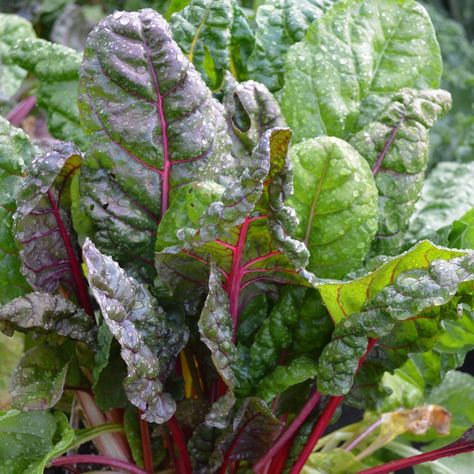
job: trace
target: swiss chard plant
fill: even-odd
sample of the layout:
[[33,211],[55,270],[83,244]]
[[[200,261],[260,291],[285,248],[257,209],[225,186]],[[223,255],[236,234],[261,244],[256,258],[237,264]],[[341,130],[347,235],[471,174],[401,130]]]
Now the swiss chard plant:
[[[442,56],[429,13],[414,0],[281,0],[257,2],[255,12],[237,0],[173,0],[136,11],[116,11],[102,18],[82,46],[79,32],[69,47],[39,38],[26,20],[11,14],[0,14],[0,90],[8,113],[0,121],[0,331],[0,472],[7,474],[58,472],[201,473],[382,473],[416,465],[416,473],[470,472],[474,458],[473,403],[474,377],[457,371],[474,345],[474,169],[471,163],[442,163],[427,177],[430,129],[451,107],[451,93],[441,89]],[[344,423],[345,413],[354,408],[362,412],[357,423]],[[326,431],[342,415],[336,429]]]

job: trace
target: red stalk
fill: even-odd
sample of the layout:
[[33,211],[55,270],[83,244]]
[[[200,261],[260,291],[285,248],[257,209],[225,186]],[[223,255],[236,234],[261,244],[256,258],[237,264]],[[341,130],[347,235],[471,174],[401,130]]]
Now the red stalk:
[[[335,396],[330,398],[315,426],[304,448],[293,467],[290,474],[299,474],[303,468],[307,460],[313,451],[318,441],[324,433],[332,418],[336,410],[344,398],[343,396]],[[366,350],[362,357],[359,360],[358,367],[358,371],[365,361],[370,351],[377,341],[376,339],[369,338]]]
[[21,123],[29,114],[36,104],[36,96],[28,96],[20,102],[11,110],[7,113],[6,118],[13,126],[20,127]]
[[144,467],[147,472],[152,473],[154,472],[154,468],[153,455],[152,451],[150,433],[149,434],[148,423],[143,419],[140,414],[138,414],[141,437],[142,447],[144,463]]
[[292,439],[294,435],[301,426],[302,425],[319,402],[321,398],[321,394],[316,391],[309,398],[301,411],[279,438],[269,451],[260,459],[254,467],[255,472],[262,471],[266,464]]
[[469,452],[474,450],[474,441],[463,442],[459,440],[444,447],[431,451],[399,460],[395,460],[382,465],[378,466],[359,472],[359,474],[384,474],[414,466],[426,462],[435,461],[442,458]]
[[188,453],[184,436],[175,416],[173,416],[167,423],[174,441],[176,443],[182,464],[183,470],[183,474],[192,474],[192,466],[190,458]]
[[133,464],[110,457],[98,455],[73,455],[69,456],[65,456],[57,458],[50,463],[50,467],[55,467],[68,466],[76,464],[98,464],[122,469],[132,474],[148,474],[146,471]]

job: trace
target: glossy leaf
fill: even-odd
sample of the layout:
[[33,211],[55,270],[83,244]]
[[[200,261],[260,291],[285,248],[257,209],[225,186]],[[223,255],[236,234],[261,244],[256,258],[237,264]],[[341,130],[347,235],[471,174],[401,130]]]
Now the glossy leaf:
[[77,103],[79,68],[82,56],[77,52],[61,45],[50,43],[42,39],[27,39],[17,42],[11,50],[12,61],[34,75],[39,81],[37,97],[39,107],[45,110],[48,118],[47,122],[50,133],[55,137],[62,140],[70,140],[83,147],[87,144],[87,140],[80,126]]
[[294,208],[299,219],[299,223],[293,235],[305,243],[311,254],[307,269],[317,276],[327,278],[341,278],[361,265],[366,256],[377,229],[377,190],[370,170],[362,156],[346,142],[332,137],[322,137],[303,142],[293,147],[290,154],[294,170],[294,192],[287,202]]
[[91,317],[77,307],[70,301],[59,295],[54,296],[47,293],[34,292],[15,299],[0,308],[0,328],[6,335],[11,335],[14,330],[25,332],[32,329],[41,332],[53,333],[80,341],[93,346],[96,338],[96,329],[95,324]]
[[74,438],[74,430],[70,427],[66,416],[60,412],[50,413],[45,411],[27,412],[21,412],[17,410],[12,410],[7,412],[0,413],[0,471],[4,474],[43,474],[47,464],[69,446]]
[[23,131],[12,126],[4,119],[0,117],[0,220],[2,224],[0,228],[0,304],[4,304],[12,299],[27,293],[30,288],[20,270],[21,264],[15,242],[13,230],[13,215],[16,209],[16,196],[28,166],[34,155],[34,149],[27,136]]
[[176,328],[167,321],[165,313],[146,287],[127,275],[113,259],[100,253],[90,240],[86,240],[83,249],[84,258],[88,268],[88,279],[94,295],[101,308],[104,319],[110,330],[121,346],[121,352],[128,369],[128,376],[125,382],[125,388],[128,399],[143,412],[143,418],[150,422],[165,423],[173,414],[176,407],[175,402],[169,393],[164,392],[163,382],[173,368],[176,357],[187,341],[187,333],[184,327]]
[[[369,374],[372,380],[377,377],[381,377],[385,369],[383,365],[390,358],[380,353],[386,350],[388,355],[392,351],[402,348],[404,356],[401,362],[396,357],[388,362],[393,371],[398,363],[403,364],[409,352],[423,352],[434,346],[436,336],[441,332],[439,325],[440,312],[435,309],[449,303],[463,283],[471,282],[471,292],[474,279],[474,255],[467,254],[450,260],[434,260],[424,268],[408,270],[400,274],[389,284],[382,289],[363,307],[361,312],[352,313],[338,325],[333,333],[333,340],[323,351],[319,363],[318,389],[324,393],[334,395],[346,394],[352,386],[353,377],[357,369],[359,360],[365,352],[369,337],[378,339],[392,334],[381,341],[377,354],[372,356],[381,359],[383,369],[378,373],[370,353],[367,364],[371,366]],[[364,378],[364,366],[359,375]],[[422,313],[425,319],[417,318]]]
[[35,34],[32,25],[22,17],[10,14],[2,13],[0,16],[0,63],[2,66],[0,72],[0,100],[3,101],[7,100],[17,92],[27,74],[25,70],[11,61],[10,54],[10,50],[17,40],[28,38],[34,38]]
[[272,91],[276,91],[282,88],[284,82],[283,73],[286,54],[290,46],[302,40],[310,24],[321,17],[324,11],[331,6],[334,0],[267,0],[257,9],[256,19],[255,47],[249,59],[248,68],[250,77],[264,84]]
[[56,405],[62,396],[71,357],[71,353],[61,347],[35,346],[24,354],[14,371],[11,381],[12,407],[26,411],[31,410],[46,410]]
[[282,110],[288,124],[295,132],[295,142],[321,135],[326,135],[344,138],[358,130],[357,124],[360,117],[374,116],[379,107],[403,88],[410,87],[423,89],[439,87],[442,66],[440,52],[432,24],[425,9],[413,0],[402,2],[391,0],[344,0],[335,4],[320,20],[314,22],[308,30],[303,41],[292,46],[288,52],[285,68],[285,82],[281,97]]
[[81,164],[81,154],[71,143],[59,143],[48,152],[35,158],[31,164],[28,177],[24,180],[17,194],[17,209],[14,216],[15,222],[16,240],[21,249],[22,271],[35,290],[53,293],[62,290],[76,295],[77,300],[86,311],[92,314],[89,298],[80,266],[79,254],[71,224],[70,207],[71,200],[70,187],[72,177],[79,172]]
[[428,132],[438,118],[450,109],[451,99],[448,92],[440,90],[429,90],[419,91],[412,89],[404,89],[394,94],[387,106],[376,115],[355,134],[350,138],[350,142],[368,162],[374,175],[379,193],[379,206],[380,210],[378,234],[373,246],[376,253],[392,255],[398,252],[405,231],[420,195],[428,160]]
[[232,171],[232,161],[224,116],[221,108],[192,65],[171,38],[169,27],[161,16],[152,10],[146,9],[136,13],[117,12],[103,20],[89,37],[81,70],[80,93],[80,105],[83,128],[90,135],[91,147],[81,173],[80,188],[82,211],[89,219],[81,224],[80,232],[90,236],[103,251],[109,253],[122,265],[146,268],[148,278],[152,277],[151,259],[156,228],[178,189],[193,180],[215,179],[225,184]]

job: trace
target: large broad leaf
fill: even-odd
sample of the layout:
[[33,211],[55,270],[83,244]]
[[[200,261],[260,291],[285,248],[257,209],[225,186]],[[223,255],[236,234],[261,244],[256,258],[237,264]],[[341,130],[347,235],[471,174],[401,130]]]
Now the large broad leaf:
[[417,206],[417,210],[410,227],[411,233],[416,237],[425,236],[447,225],[460,218],[468,211],[474,207],[474,189],[470,184],[474,178],[474,163],[459,164],[453,163],[440,163],[430,174],[425,182],[420,200]]
[[423,268],[408,270],[400,274],[365,304],[360,312],[352,313],[337,326],[333,334],[333,340],[324,350],[319,361],[318,388],[324,393],[335,395],[346,394],[352,386],[353,377],[358,367],[358,361],[366,350],[368,338],[382,339],[376,349],[370,353],[358,376],[363,384],[376,383],[387,369],[392,371],[404,363],[410,352],[423,352],[434,346],[437,336],[441,333],[440,320],[451,317],[449,303],[462,286],[464,292],[473,293],[474,269],[474,254],[469,254],[447,260],[445,256],[428,264]]
[[250,285],[259,281],[304,282],[302,268],[307,264],[308,252],[304,244],[290,237],[288,233],[296,223],[294,211],[283,204],[283,199],[291,189],[291,184],[287,151],[291,132],[286,129],[272,129],[265,133],[253,153],[250,165],[243,173],[238,183],[224,191],[213,188],[205,194],[202,187],[193,186],[183,190],[183,198],[175,203],[163,220],[158,230],[157,247],[157,269],[160,276],[174,291],[180,283],[188,285],[187,291],[195,296],[196,285],[205,285],[208,273],[208,262],[211,257],[224,277],[223,283],[230,300],[230,310],[234,326],[236,326],[242,291]]
[[198,73],[173,40],[168,26],[163,18],[152,10],[146,9],[137,13],[117,12],[103,20],[89,36],[81,71],[80,92],[80,107],[83,127],[90,134],[91,146],[81,173],[80,188],[82,212],[89,218],[80,225],[80,232],[91,236],[98,246],[126,267],[132,266],[150,268],[156,227],[180,188],[194,179],[215,179],[225,184],[233,168],[228,135],[222,109],[202,80]]
[[4,410],[10,408],[11,402],[11,397],[9,390],[10,378],[15,367],[23,354],[24,346],[23,334],[17,333],[10,337],[0,333],[0,356],[3,364],[0,367],[0,410]]
[[0,117],[0,223],[0,304],[4,304],[12,299],[28,292],[30,288],[20,270],[21,265],[13,233],[13,214],[16,208],[15,198],[24,176],[28,165],[34,154],[34,150],[26,135],[23,131],[12,126],[4,119]]
[[43,474],[48,463],[62,452],[67,449],[74,439],[74,430],[70,427],[66,416],[60,412],[51,413],[43,411],[26,413],[14,410],[4,413],[0,413],[0,471],[4,474]]
[[14,330],[25,332],[32,329],[41,332],[54,333],[93,345],[96,338],[96,326],[92,318],[70,301],[59,295],[55,296],[45,293],[36,292],[17,298],[0,308],[0,328],[2,332],[12,336]]
[[53,293],[61,289],[67,292],[74,294],[81,306],[91,315],[93,313],[81,268],[78,250],[71,224],[70,208],[71,204],[70,186],[71,180],[79,171],[81,164],[81,154],[71,143],[59,143],[50,151],[35,158],[30,166],[29,175],[23,182],[17,196],[17,209],[15,213],[15,221],[16,239],[21,249],[22,270],[34,290]]
[[28,38],[34,38],[35,34],[32,25],[22,17],[15,15],[2,13],[0,16],[0,60],[1,67],[0,72],[0,101],[4,101],[8,99],[16,93],[27,73],[26,71],[11,61],[10,50],[17,40]]
[[34,75],[39,80],[39,84],[37,93],[38,105],[46,111],[48,119],[48,129],[53,136],[62,140],[71,140],[81,146],[86,146],[87,140],[79,124],[79,115],[77,103],[79,68],[81,57],[79,53],[69,48],[40,39],[30,39],[18,41],[11,50],[12,61]]
[[189,5],[179,12],[172,15],[170,22],[174,40],[176,41],[188,58],[195,66],[211,89],[216,89],[220,87],[223,81],[225,72],[231,69],[239,77],[237,69],[232,56],[233,48],[239,48],[237,59],[241,62],[245,57],[245,51],[241,52],[243,47],[252,45],[252,33],[243,13],[235,0],[192,0]]
[[146,287],[127,275],[113,259],[100,253],[90,240],[86,240],[83,249],[84,258],[88,268],[88,279],[94,295],[101,308],[104,319],[110,330],[121,346],[122,357],[127,364],[128,376],[125,382],[125,388],[129,400],[143,412],[143,418],[150,422],[165,423],[173,414],[177,405],[171,395],[164,392],[163,382],[173,369],[176,357],[187,341],[187,333],[182,324],[178,327],[167,321],[165,313]]
[[294,192],[287,202],[294,208],[300,221],[294,235],[305,243],[311,254],[307,269],[320,277],[329,278],[341,278],[361,265],[366,256],[377,229],[378,209],[377,205],[378,199],[376,186],[367,163],[348,143],[334,137],[322,137],[302,142],[292,148],[290,155],[294,169]]
[[256,23],[255,47],[249,59],[248,66],[249,76],[253,79],[264,84],[272,91],[278,91],[283,85],[283,70],[286,54],[290,46],[302,40],[310,24],[321,17],[324,11],[333,4],[334,0],[267,0],[257,9]]
[[228,74],[225,95],[223,101],[230,134],[233,142],[232,154],[238,160],[240,165],[245,167],[248,163],[253,150],[257,145],[264,132],[272,128],[285,126],[285,122],[282,116],[278,103],[271,93],[264,85],[254,81],[247,81],[239,84]]
[[348,140],[370,164],[379,192],[379,206],[380,210],[378,235],[373,247],[377,254],[397,254],[411,215],[419,198],[428,160],[428,132],[438,118],[449,109],[451,102],[449,93],[441,90],[430,90],[418,91],[414,89],[403,89],[398,93],[394,94],[388,104],[377,114],[369,118],[363,118],[358,127],[359,131]]
[[442,67],[440,51],[430,19],[425,9],[413,0],[401,2],[397,0],[344,0],[337,3],[319,20],[312,24],[303,41],[291,47],[287,55],[285,81],[281,97],[282,110],[289,125],[295,132],[295,142],[321,135],[336,136],[342,138],[355,131],[360,116],[372,115],[395,93],[406,87],[423,88],[435,88],[439,86]]

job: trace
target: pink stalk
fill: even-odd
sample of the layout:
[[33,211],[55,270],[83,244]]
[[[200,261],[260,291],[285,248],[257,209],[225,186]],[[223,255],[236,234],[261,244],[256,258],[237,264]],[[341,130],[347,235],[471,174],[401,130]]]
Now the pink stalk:
[[11,124],[17,127],[21,125],[22,121],[27,117],[36,104],[36,96],[28,96],[20,102],[11,110],[7,113],[6,118]]
[[171,433],[173,439],[177,446],[180,458],[183,468],[182,474],[192,474],[192,466],[188,451],[187,450],[186,443],[181,428],[178,423],[177,419],[173,416],[167,423]]
[[321,399],[321,394],[316,391],[309,398],[301,411],[279,438],[269,451],[260,459],[254,467],[254,472],[260,472],[267,464],[283,447],[288,442],[289,442],[294,435],[305,421]]
[[70,456],[65,456],[57,458],[50,463],[51,468],[52,467],[71,466],[77,464],[95,464],[109,466],[122,469],[132,474],[148,474],[146,471],[133,464],[110,457],[97,455],[72,455]]
[[352,441],[345,449],[346,452],[348,452],[355,448],[356,446],[368,436],[378,427],[382,424],[382,419],[380,418],[375,422],[371,425],[363,432]]

